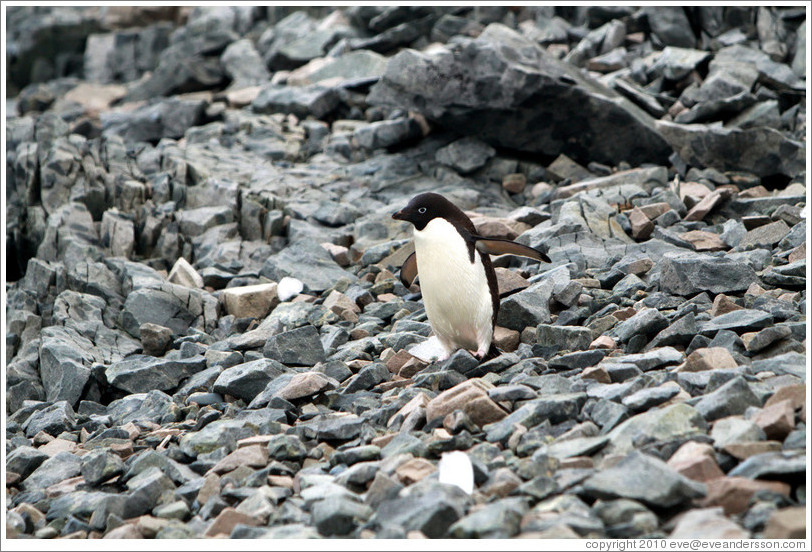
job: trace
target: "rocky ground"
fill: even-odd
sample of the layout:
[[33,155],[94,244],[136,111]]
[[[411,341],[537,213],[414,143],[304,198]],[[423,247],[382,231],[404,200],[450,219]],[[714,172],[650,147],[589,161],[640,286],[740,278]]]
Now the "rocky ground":
[[[43,538],[314,537],[734,538],[804,536],[806,497],[806,53],[804,8],[559,7],[378,7],[328,8],[8,8],[7,120],[6,526],[10,536]],[[408,352],[429,343],[430,330],[417,288],[405,290],[396,273],[410,249],[410,227],[389,217],[416,192],[440,191],[470,213],[481,234],[512,238],[548,252],[552,265],[505,257],[496,261],[503,298],[495,341],[505,353],[481,365],[463,351],[440,363]],[[438,481],[438,460],[448,451],[465,451],[473,466],[474,492]]]

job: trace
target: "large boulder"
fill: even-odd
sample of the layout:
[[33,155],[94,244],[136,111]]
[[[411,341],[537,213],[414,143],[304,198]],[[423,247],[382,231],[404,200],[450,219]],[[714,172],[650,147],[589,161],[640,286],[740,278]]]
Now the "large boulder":
[[490,25],[475,39],[460,39],[452,46],[429,54],[405,49],[391,59],[382,78],[372,89],[366,101],[374,105],[394,106],[420,112],[436,123],[464,135],[475,135],[492,145],[554,156],[562,153],[583,163],[596,161],[613,165],[620,159],[635,165],[647,162],[664,163],[672,151],[656,128],[650,116],[621,96],[548,53],[538,45],[503,25],[495,23]]

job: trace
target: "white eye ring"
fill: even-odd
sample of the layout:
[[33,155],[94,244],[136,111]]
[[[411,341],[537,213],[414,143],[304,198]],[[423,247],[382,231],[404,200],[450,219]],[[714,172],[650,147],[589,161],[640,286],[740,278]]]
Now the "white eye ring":
[[422,207],[417,209],[420,214],[424,214],[426,212],[426,208],[424,207]]

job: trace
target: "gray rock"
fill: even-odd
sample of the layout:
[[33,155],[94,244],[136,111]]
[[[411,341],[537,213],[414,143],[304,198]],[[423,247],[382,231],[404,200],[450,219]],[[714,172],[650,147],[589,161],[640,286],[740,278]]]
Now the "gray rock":
[[420,531],[429,538],[441,538],[446,535],[451,525],[462,517],[464,511],[462,498],[453,499],[457,492],[444,492],[447,486],[442,486],[440,490],[417,496],[412,495],[400,498],[386,500],[379,504],[368,524],[375,528],[397,527],[406,532],[414,530]]
[[158,505],[158,501],[162,494],[168,491],[175,491],[175,486],[171,479],[167,476],[157,467],[150,467],[126,482],[128,491],[122,517],[127,518],[135,517],[152,511]]
[[782,220],[781,220],[755,228],[747,232],[736,248],[742,250],[764,248],[771,248],[776,244],[786,237],[791,228]]
[[656,309],[644,308],[626,320],[619,323],[613,330],[618,339],[622,343],[627,343],[633,336],[640,335],[647,336],[652,335],[665,328],[668,322],[664,316]]
[[201,100],[187,100],[176,98],[169,98],[129,111],[105,111],[100,114],[103,133],[107,136],[119,136],[126,142],[157,142],[163,138],[180,139],[188,129],[201,124],[204,117],[206,103]]
[[515,424],[521,424],[529,429],[547,419],[552,423],[559,423],[577,417],[586,401],[586,393],[562,393],[541,398],[527,402],[518,409],[501,420],[487,425],[482,428],[486,431],[486,439],[490,442],[506,442],[515,429]]
[[554,357],[548,361],[548,366],[553,369],[564,370],[582,369],[587,367],[597,365],[606,355],[606,350],[590,350],[588,351],[578,351]]
[[73,405],[77,404],[90,377],[90,365],[94,359],[92,343],[69,328],[44,328],[41,337],[41,343],[39,351],[40,373],[47,400],[52,402],[64,400]]
[[750,331],[757,330],[771,326],[774,322],[773,317],[769,314],[760,310],[754,309],[740,309],[717,316],[699,326],[701,335],[711,336],[722,330],[730,330],[739,333]]
[[49,456],[43,452],[39,451],[31,446],[19,446],[9,452],[6,458],[6,468],[7,472],[13,472],[18,474],[24,479],[39,467]]
[[23,490],[40,490],[45,489],[50,486],[80,474],[80,459],[72,454],[67,452],[60,452],[45,461],[21,483],[20,488]]
[[259,54],[250,39],[245,38],[231,43],[226,48],[220,58],[225,74],[232,79],[230,88],[235,89],[264,84],[269,80],[270,76]]
[[667,401],[679,393],[680,386],[672,383],[671,385],[666,384],[651,388],[642,389],[623,398],[622,403],[633,411],[638,412],[647,410]]
[[123,424],[140,420],[156,423],[160,421],[168,409],[173,402],[171,397],[161,391],[153,390],[146,393],[134,394],[112,402],[108,406],[107,413],[116,424]]
[[684,360],[684,355],[672,347],[662,347],[657,349],[643,353],[612,357],[612,363],[627,364],[632,364],[644,372],[656,369],[665,366],[677,364]]
[[372,51],[364,50],[357,50],[335,57],[325,57],[316,69],[308,69],[302,76],[298,71],[293,73],[287,83],[298,85],[316,83],[329,79],[333,82],[336,78],[355,83],[376,80],[384,73],[387,58]]
[[186,433],[179,441],[180,450],[189,456],[196,457],[200,454],[205,454],[223,447],[233,449],[239,439],[250,437],[256,434],[258,429],[255,425],[243,420],[226,419],[213,421],[199,431]]
[[746,345],[747,350],[752,353],[761,351],[774,343],[792,335],[792,330],[787,326],[778,326],[768,327],[758,332]]
[[681,475],[663,461],[634,450],[614,466],[594,474],[583,483],[583,493],[590,497],[606,499],[617,498],[626,498],[639,501],[655,507],[674,507],[705,496],[705,486]]
[[571,326],[561,326],[545,324],[539,324],[536,329],[536,333],[535,342],[541,346],[573,351],[586,350],[593,339],[592,331],[586,328]]
[[666,253],[663,257],[661,265],[660,287],[664,292],[684,296],[694,295],[703,291],[708,291],[715,294],[746,290],[750,284],[757,281],[757,276],[751,267],[745,263],[732,261],[724,257],[714,257],[709,255],[686,253],[680,254]]
[[718,419],[713,425],[710,435],[716,448],[721,449],[730,444],[741,442],[764,441],[766,438],[764,431],[753,422],[736,416]]
[[317,329],[310,324],[269,337],[263,350],[265,356],[286,365],[301,366],[312,366],[325,360],[326,356]]
[[82,476],[87,483],[92,486],[96,486],[106,481],[124,473],[124,464],[119,456],[105,449],[98,449],[90,452],[81,458],[81,472]]
[[728,477],[745,477],[751,479],[764,479],[771,480],[789,478],[802,476],[806,470],[806,453],[801,451],[783,451],[779,452],[769,452],[755,455],[748,458],[729,472]]
[[317,501],[312,507],[313,521],[320,534],[327,536],[337,536],[349,534],[355,527],[364,522],[372,516],[373,511],[369,506],[346,497],[334,496]]
[[529,326],[534,326],[550,323],[550,315],[549,302],[552,296],[554,286],[552,281],[546,279],[532,285],[524,290],[512,295],[504,300],[500,307],[497,319],[497,325],[520,331]]
[[276,435],[271,438],[268,444],[269,458],[281,461],[292,461],[297,462],[303,460],[307,455],[308,450],[297,435]]
[[528,508],[527,504],[522,498],[507,498],[489,504],[483,508],[456,521],[448,530],[448,536],[452,538],[510,538],[519,533],[521,520]]
[[257,113],[291,113],[303,119],[310,115],[318,119],[322,119],[336,108],[340,102],[339,97],[335,89],[319,85],[311,85],[304,87],[293,87],[271,84],[262,88],[260,92],[251,105],[253,111]]
[[[392,57],[381,80],[372,89],[367,101],[374,105],[386,105],[420,111],[430,120],[464,135],[476,135],[483,141],[492,145],[555,156],[562,153],[576,159],[585,158],[605,163],[622,158],[636,166],[644,161],[656,162],[668,156],[666,144],[653,128],[653,119],[624,98],[555,58],[536,44],[501,24],[490,24],[475,40],[461,39],[456,52],[449,48],[429,55],[412,50],[403,51]],[[562,135],[539,134],[533,121],[545,120],[553,127],[565,129]],[[623,128],[623,132],[610,141],[589,138],[606,135],[603,129],[612,120],[612,129]],[[503,79],[504,75],[513,73],[526,75],[516,79]],[[492,88],[494,82],[501,82],[500,87]],[[559,83],[554,87],[546,86],[550,82]],[[470,60],[475,60],[476,72]],[[526,101],[532,97],[541,101]]]
[[27,420],[23,423],[22,427],[27,437],[32,437],[41,431],[43,431],[51,435],[56,436],[65,431],[72,431],[76,423],[73,409],[67,401],[59,401],[53,404],[35,412],[29,416]]
[[457,140],[444,147],[436,151],[435,158],[438,162],[449,166],[462,174],[470,173],[484,166],[490,158],[494,156],[496,152],[492,147],[475,138],[468,137]]
[[[397,119],[374,122],[359,128],[354,132],[354,136],[360,146],[367,150],[372,151],[381,148],[389,148],[418,138],[422,136],[422,131],[417,121],[412,118],[401,118]],[[441,150],[437,150],[439,154]]]
[[262,267],[260,274],[274,281],[278,281],[287,276],[297,278],[305,284],[307,290],[313,292],[321,292],[335,285],[336,281],[343,278],[355,283],[357,278],[351,273],[344,270],[336,263],[325,249],[313,241],[305,240],[290,245],[277,254],[269,258]]
[[699,65],[708,59],[710,56],[709,52],[688,48],[684,48],[672,46],[666,46],[660,53],[650,70],[655,74],[661,75],[667,79],[674,80],[680,80],[690,74]]
[[701,397],[694,407],[708,422],[724,417],[743,414],[749,406],[761,406],[761,401],[750,388],[745,379],[741,376],[737,376],[714,391]]
[[143,393],[153,390],[167,391],[176,388],[182,379],[186,378],[206,368],[206,361],[204,357],[198,357],[174,360],[157,358],[147,355],[134,355],[108,366],[105,371],[105,377],[110,384],[131,393]]
[[717,127],[708,125],[682,125],[659,120],[656,125],[658,130],[683,160],[696,167],[711,167],[726,171],[742,171],[764,176],[775,174],[796,175],[802,172],[805,158],[803,144],[788,138],[778,131],[767,127],[743,129]]
[[658,441],[663,442],[680,439],[685,439],[707,433],[708,425],[704,418],[695,408],[683,403],[680,403],[652,410],[633,416],[616,427],[609,433],[610,442],[607,446],[607,453],[623,454],[634,449],[634,439],[640,439],[644,442]]
[[244,363],[223,370],[212,385],[212,390],[216,393],[226,394],[234,396],[249,402],[264,390],[270,381],[287,372],[286,367],[271,359],[260,359]]
[[357,437],[360,433],[365,423],[363,419],[355,415],[327,418],[321,419],[312,426],[316,434],[315,438],[322,440],[349,440]]
[[670,46],[675,46],[683,48],[693,48],[696,44],[696,38],[693,33],[691,25],[685,12],[681,7],[673,6],[660,6],[658,7],[647,7],[642,9],[646,16],[651,30],[663,44]]

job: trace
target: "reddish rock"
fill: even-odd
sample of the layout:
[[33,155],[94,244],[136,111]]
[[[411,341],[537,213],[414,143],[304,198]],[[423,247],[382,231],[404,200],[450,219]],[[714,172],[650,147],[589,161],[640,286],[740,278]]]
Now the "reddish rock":
[[723,294],[718,294],[714,299],[710,313],[712,317],[714,317],[744,308],[735,303],[727,296]]
[[453,411],[459,409],[466,413],[474,423],[480,426],[501,420],[508,413],[496,403],[488,397],[487,393],[492,385],[478,378],[473,378],[461,383],[445,391],[430,401],[426,408],[427,421],[431,421],[437,418],[441,418]]
[[613,338],[605,335],[601,335],[590,343],[589,349],[617,349],[617,344]]
[[591,379],[601,383],[605,383],[606,384],[611,383],[611,378],[607,371],[603,367],[599,366],[596,366],[585,368],[581,374],[581,379]]
[[698,221],[704,219],[707,214],[722,200],[724,193],[717,189],[706,196],[690,209],[683,219],[685,221]]
[[722,514],[721,509],[717,508],[707,508],[690,510],[677,518],[675,526],[668,538],[675,539],[745,539],[750,537],[750,533]]
[[706,482],[707,494],[702,502],[702,506],[722,506],[726,515],[738,514],[747,510],[749,501],[753,494],[762,490],[770,491],[789,496],[791,488],[786,482],[755,480],[736,476],[714,479]]
[[722,449],[724,452],[742,461],[752,456],[767,452],[780,451],[782,448],[782,443],[778,441],[750,441],[746,442],[738,442],[725,445]]
[[765,408],[785,400],[790,400],[790,401],[794,410],[805,406],[806,388],[805,384],[795,384],[778,388],[775,392],[765,403]]
[[680,234],[679,237],[693,245],[696,251],[711,251],[724,250],[729,248],[726,243],[722,240],[718,234],[711,232],[700,230],[693,230]]
[[510,193],[515,194],[522,193],[524,190],[527,182],[526,177],[523,173],[513,173],[504,176],[502,182],[503,188]]
[[668,461],[667,464],[683,475],[691,479],[702,482],[706,482],[717,478],[724,477],[724,473],[719,466],[716,460],[713,448],[710,444],[689,441],[680,446]]
[[395,472],[399,480],[405,485],[410,485],[424,478],[434,472],[436,468],[433,463],[423,458],[414,458],[405,462],[396,468]]
[[787,399],[772,404],[761,409],[761,411],[753,417],[752,421],[757,425],[763,429],[768,438],[781,441],[795,428],[795,414],[791,399]]
[[253,468],[264,468],[268,463],[268,449],[260,445],[252,445],[237,449],[215,464],[210,471],[212,473],[221,474],[229,472],[240,466],[247,466]]
[[632,231],[632,238],[640,240],[644,240],[648,238],[654,230],[655,225],[639,208],[635,207],[628,214],[628,216]]
[[687,357],[685,363],[677,369],[678,371],[685,372],[695,372],[719,369],[737,368],[737,363],[728,350],[722,347],[712,347],[710,348],[701,348],[694,351]]
[[230,535],[236,525],[241,524],[251,526],[258,526],[259,522],[256,518],[238,511],[230,506],[222,510],[211,524],[204,534],[207,537],[214,537],[220,535]]

